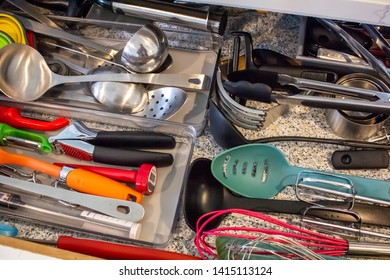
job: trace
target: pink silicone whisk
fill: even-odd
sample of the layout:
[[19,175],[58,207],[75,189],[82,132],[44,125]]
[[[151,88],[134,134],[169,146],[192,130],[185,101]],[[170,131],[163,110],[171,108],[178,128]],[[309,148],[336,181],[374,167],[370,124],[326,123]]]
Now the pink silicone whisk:
[[[211,243],[212,237],[218,237],[218,236],[239,238],[251,241],[255,240],[262,235],[266,235],[274,241],[284,243],[283,239],[277,240],[281,236],[294,241],[304,248],[309,250],[316,254],[327,256],[338,257],[348,255],[390,256],[390,244],[385,243],[367,242],[350,242],[344,239],[317,232],[289,224],[265,214],[241,209],[229,209],[227,210],[218,210],[204,214],[198,221],[196,227],[196,236],[194,242],[201,258],[205,259],[218,257],[215,246]],[[264,223],[265,222],[273,226],[273,228],[259,227],[247,227],[233,226],[214,228],[216,229],[205,230],[208,223],[219,216],[228,214],[237,214],[247,216]],[[279,254],[285,254],[285,251]],[[276,225],[278,229],[274,229]]]

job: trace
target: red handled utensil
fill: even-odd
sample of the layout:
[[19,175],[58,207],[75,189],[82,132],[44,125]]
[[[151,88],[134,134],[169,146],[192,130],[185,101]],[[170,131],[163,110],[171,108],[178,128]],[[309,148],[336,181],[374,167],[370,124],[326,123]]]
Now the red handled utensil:
[[7,124],[16,128],[26,128],[35,130],[48,131],[56,130],[62,128],[66,126],[70,123],[68,119],[60,117],[52,121],[44,121],[28,118],[22,117],[18,108],[8,107],[4,106],[0,106],[0,122]]
[[70,236],[59,236],[57,240],[46,240],[23,238],[24,240],[42,244],[55,245],[57,248],[83,254],[111,260],[200,260],[199,257],[158,249],[141,247],[137,246],[121,244],[104,241],[72,237]]
[[125,169],[104,167],[98,166],[76,164],[72,164],[55,162],[54,165],[63,167],[64,166],[75,168],[79,168],[93,172],[115,180],[120,181],[126,183],[135,183],[135,190],[145,195],[149,195],[152,194],[155,188],[157,180],[157,169],[154,165],[150,164],[142,164],[137,170],[131,170]]

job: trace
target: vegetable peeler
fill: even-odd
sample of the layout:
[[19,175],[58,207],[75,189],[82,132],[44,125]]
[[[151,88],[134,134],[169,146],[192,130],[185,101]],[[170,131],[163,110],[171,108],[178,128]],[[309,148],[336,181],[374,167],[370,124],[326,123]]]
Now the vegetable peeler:
[[81,122],[74,122],[57,135],[48,139],[56,151],[80,160],[93,161],[107,164],[127,166],[139,166],[144,163],[152,164],[157,167],[168,166],[173,163],[173,155],[166,153],[138,150],[138,149],[149,148],[167,149],[174,148],[176,144],[175,140],[172,136],[161,133],[140,131],[102,131],[96,132],[89,129]]
[[52,147],[48,140],[45,136],[35,133],[15,128],[5,124],[0,123],[0,145],[6,146],[7,145],[14,145],[27,147],[31,148],[38,149],[45,153],[49,153],[52,152]]
[[35,130],[50,131],[59,129],[64,127],[69,124],[69,120],[65,118],[60,117],[52,121],[45,121],[37,120],[29,118],[22,117],[18,108],[8,107],[4,106],[0,106],[0,122],[10,125],[16,128],[26,128]]

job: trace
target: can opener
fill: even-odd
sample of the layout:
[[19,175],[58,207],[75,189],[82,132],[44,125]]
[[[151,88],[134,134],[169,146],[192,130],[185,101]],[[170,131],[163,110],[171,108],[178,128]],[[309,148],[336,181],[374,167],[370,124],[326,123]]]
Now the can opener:
[[81,122],[77,121],[68,126],[56,136],[49,137],[49,141],[58,153],[62,153],[77,159],[115,165],[130,166],[136,167],[144,163],[152,164],[157,167],[170,166],[173,162],[173,156],[169,153],[155,152],[143,150],[138,150],[145,148],[169,149],[174,148],[176,144],[175,140],[172,136],[165,134],[156,132],[136,131],[101,131],[95,132],[88,128]]

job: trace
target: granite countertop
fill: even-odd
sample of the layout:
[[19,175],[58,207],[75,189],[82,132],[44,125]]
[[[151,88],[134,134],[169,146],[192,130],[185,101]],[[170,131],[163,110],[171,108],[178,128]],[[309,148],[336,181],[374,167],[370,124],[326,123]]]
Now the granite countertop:
[[[239,30],[252,33],[254,47],[271,49],[289,56],[295,56],[297,46],[300,21],[300,17],[291,15],[250,11],[236,14],[228,19],[228,31]],[[282,116],[269,126],[259,130],[241,130],[247,139],[253,139],[272,136],[290,135],[332,138],[337,137],[329,127],[325,119],[324,110],[304,107],[291,107],[288,113]],[[323,144],[296,142],[278,142],[273,144],[283,152],[290,164],[307,168],[316,169],[330,172],[334,171],[330,163],[330,156],[334,150],[344,148],[335,146]],[[198,255],[194,243],[195,233],[189,229],[185,222],[182,207],[179,212],[178,222],[173,234],[172,240],[165,249],[192,255]],[[20,230],[20,236],[35,238],[53,239],[62,234],[66,235],[67,231],[21,221],[11,218],[0,217],[0,220],[14,225]],[[202,134],[196,140],[192,158],[193,160],[201,157],[212,158],[223,150],[214,140],[208,124]],[[356,175],[371,178],[386,179],[390,178],[390,171],[388,169],[370,170],[341,171],[342,173]],[[292,198],[295,194],[287,187],[278,197]],[[229,44],[224,44],[222,51],[222,57],[229,56]],[[224,223],[235,223],[237,218],[233,215],[226,218]],[[290,218],[281,216],[283,218]]]

